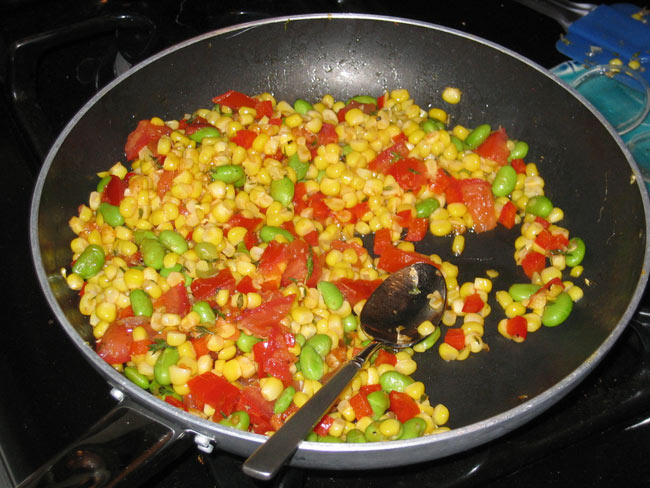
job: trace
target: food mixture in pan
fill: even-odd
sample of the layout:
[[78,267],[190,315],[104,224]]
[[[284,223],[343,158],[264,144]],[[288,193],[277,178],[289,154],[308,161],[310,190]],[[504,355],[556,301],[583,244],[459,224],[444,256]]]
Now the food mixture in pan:
[[[300,99],[291,104],[266,93],[253,97],[231,90],[213,99],[214,107],[201,109],[178,120],[144,119],[127,138],[125,152],[129,167],[119,162],[99,176],[99,184],[69,223],[73,231],[71,268],[62,270],[70,288],[80,293],[79,309],[93,325],[97,354],[137,385],[176,407],[228,426],[263,434],[272,434],[325,383],[338,367],[370,341],[359,328],[359,315],[367,298],[390,273],[416,262],[432,262],[446,278],[449,299],[440,327],[424,321],[418,330],[427,337],[414,347],[397,351],[381,349],[366,365],[310,434],[309,440],[337,442],[368,442],[417,437],[446,431],[450,412],[413,377],[418,354],[435,347],[444,361],[458,361],[489,349],[483,339],[486,316],[496,313],[500,335],[517,343],[534,339],[527,334],[563,323],[584,291],[572,281],[581,276],[585,243],[560,225],[564,214],[546,195],[536,163],[527,161],[528,144],[510,138],[505,128],[485,124],[470,128],[451,123],[445,109],[418,107],[406,89],[396,89],[376,98],[364,95],[340,102],[328,94],[313,103]],[[469,282],[459,282],[457,265],[418,251],[418,244],[429,233],[459,256],[472,243],[471,234],[489,232],[499,225],[513,230],[513,264],[521,267],[521,281],[504,290],[492,290],[498,271],[489,269]],[[460,90],[447,88],[440,105],[460,102]],[[492,310],[487,299],[492,293],[501,310]],[[364,248],[361,236],[367,236],[371,245]]]

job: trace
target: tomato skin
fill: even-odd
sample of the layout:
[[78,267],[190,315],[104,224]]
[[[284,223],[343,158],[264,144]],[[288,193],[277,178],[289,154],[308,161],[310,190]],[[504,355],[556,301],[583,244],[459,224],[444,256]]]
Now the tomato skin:
[[279,297],[270,300],[255,308],[246,310],[239,315],[235,320],[239,326],[247,329],[257,337],[264,338],[268,338],[274,328],[280,327],[278,322],[287,315],[296,297],[293,293],[289,295]]
[[236,281],[229,268],[225,268],[216,275],[209,278],[198,278],[192,281],[190,287],[193,296],[195,300],[203,300],[213,296],[221,289],[227,289],[232,293],[235,289]]
[[383,228],[375,232],[373,248],[373,253],[379,256],[388,248],[393,246],[391,238],[391,233],[390,229]]
[[243,106],[253,108],[258,104],[257,100],[242,93],[234,90],[228,90],[228,91],[220,95],[214,97],[211,101],[215,104],[226,106],[234,110],[237,110]]
[[459,181],[463,201],[472,217],[474,223],[473,228],[475,232],[480,233],[494,229],[497,224],[497,218],[494,206],[494,197],[492,191],[491,186],[487,181],[479,179],[468,179]]
[[255,360],[258,364],[258,370],[257,374],[261,379],[267,375],[280,379],[285,387],[291,385],[293,378],[290,368],[292,364],[296,361],[296,356],[289,351],[289,347],[294,345],[293,336],[284,334],[276,328],[271,331],[270,336],[268,340],[256,343],[253,347]]
[[[296,239],[287,245],[285,257],[286,261],[286,267],[282,275],[281,285],[286,286],[295,281],[308,284],[312,283],[317,284],[322,272],[322,267],[318,261],[318,257],[312,252],[308,243],[301,239]],[[311,261],[311,266],[308,262]]]
[[511,165],[515,170],[517,174],[525,174],[526,172],[526,165],[523,159],[513,159],[510,163]]
[[190,341],[191,342],[197,358],[201,357],[201,356],[210,354],[210,350],[208,348],[207,344],[210,339],[210,334],[206,334],[198,338],[191,338]]
[[499,223],[508,229],[511,229],[515,224],[515,220],[517,212],[516,206],[509,200],[503,207],[501,211],[498,219],[498,223]]
[[349,401],[355,413],[355,418],[358,420],[366,416],[372,416],[373,412],[372,408],[366,396],[361,393],[358,393],[351,397]]
[[158,196],[162,199],[169,190],[173,184],[173,179],[177,176],[179,172],[175,170],[173,171],[163,170],[158,182],[157,187],[157,192]]
[[506,327],[506,332],[511,336],[518,337],[525,340],[527,333],[527,323],[526,319],[522,316],[516,316],[507,320]]
[[201,410],[207,404],[214,408],[216,411],[226,415],[230,415],[239,401],[240,390],[229,382],[224,378],[208,371],[189,380],[187,384],[193,399],[197,407]]
[[155,307],[164,306],[167,313],[172,313],[184,316],[188,314],[191,308],[190,300],[185,285],[181,282],[167,290],[154,304]]
[[534,272],[540,273],[545,267],[546,259],[544,255],[535,251],[529,251],[523,259],[521,264],[524,271],[527,276],[532,279]]
[[118,207],[124,196],[125,192],[128,187],[128,179],[121,179],[115,175],[111,175],[109,183],[105,187],[101,196],[101,201],[105,202]]
[[548,229],[544,229],[537,235],[535,239],[535,243],[545,250],[550,251],[563,249],[567,247],[570,241],[562,234],[552,234]]
[[407,157],[409,152],[406,143],[406,138],[402,132],[393,138],[394,144],[381,152],[368,165],[368,167],[371,171],[385,173],[389,170],[392,164],[402,158]]
[[390,246],[384,250],[380,257],[378,264],[378,267],[390,273],[392,273],[412,264],[422,262],[431,264],[438,267],[428,256],[412,251],[404,251],[394,246]]
[[171,134],[171,129],[165,125],[161,126],[153,124],[148,120],[142,120],[138,122],[137,128],[128,135],[124,150],[127,160],[132,161],[136,159],[141,149],[150,144],[157,141],[161,136]]
[[258,101],[253,108],[256,110],[256,117],[257,119],[261,118],[265,116],[270,119],[273,115],[273,110],[272,103],[270,100]]
[[329,415],[325,415],[316,425],[313,430],[316,434],[322,437],[328,435],[328,432],[335,419]]
[[448,329],[445,335],[444,342],[448,344],[453,347],[459,351],[465,347],[465,337],[464,333],[462,329]]
[[375,391],[377,391],[381,390],[381,386],[378,384],[374,384],[370,385],[365,385],[361,386],[359,391],[366,396]]
[[507,147],[508,136],[504,128],[500,127],[497,131],[492,132],[487,138],[475,151],[478,154],[483,157],[494,161],[501,165],[505,165],[508,164],[508,159],[510,152]]
[[374,366],[379,366],[383,364],[389,364],[394,366],[397,362],[397,359],[396,355],[384,349],[380,349],[377,354],[374,364]]
[[133,341],[131,345],[130,352],[131,355],[140,355],[145,354],[149,351],[149,347],[153,342],[149,339],[141,339],[143,340]]
[[360,301],[368,298],[383,281],[382,279],[370,280],[341,278],[333,282],[341,292],[347,301],[353,306]]
[[394,390],[389,393],[390,406],[390,410],[395,413],[399,421],[403,423],[419,414],[420,410],[416,402],[408,394]]
[[131,359],[131,350],[133,342],[132,333],[132,328],[129,328],[122,320],[111,323],[98,343],[96,347],[97,354],[110,364],[121,364]]
[[358,108],[366,114],[370,114],[374,113],[377,109],[377,105],[370,103],[362,103],[355,100],[351,100],[347,105],[338,111],[337,116],[339,122],[344,122],[346,113],[353,108]]
[[474,293],[474,294],[467,296],[464,303],[462,311],[464,313],[477,313],[481,311],[484,307],[484,303],[481,297],[478,293]]

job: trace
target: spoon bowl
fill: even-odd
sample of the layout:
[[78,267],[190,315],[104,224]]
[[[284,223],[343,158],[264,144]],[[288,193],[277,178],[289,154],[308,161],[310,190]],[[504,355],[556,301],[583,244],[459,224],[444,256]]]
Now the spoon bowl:
[[274,477],[287,460],[296,450],[299,444],[327,411],[356,374],[377,349],[382,345],[398,349],[409,347],[425,338],[417,329],[426,320],[437,326],[445,309],[446,299],[446,282],[441,272],[431,263],[415,263],[390,275],[369,297],[361,313],[361,329],[369,336],[373,338],[360,353],[340,368],[316,394],[304,405],[276,432],[263,443],[242,465],[242,470],[248,475],[261,480],[268,480]]

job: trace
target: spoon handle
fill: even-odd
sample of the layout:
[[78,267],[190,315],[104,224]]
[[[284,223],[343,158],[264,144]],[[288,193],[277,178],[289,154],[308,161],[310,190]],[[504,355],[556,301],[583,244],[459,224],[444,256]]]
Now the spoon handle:
[[263,443],[242,465],[243,472],[252,477],[263,480],[269,480],[278,472],[285,462],[296,450],[299,444],[327,411],[343,390],[378,347],[381,343],[374,341],[369,344],[356,356],[339,369],[315,395],[304,405],[276,432]]

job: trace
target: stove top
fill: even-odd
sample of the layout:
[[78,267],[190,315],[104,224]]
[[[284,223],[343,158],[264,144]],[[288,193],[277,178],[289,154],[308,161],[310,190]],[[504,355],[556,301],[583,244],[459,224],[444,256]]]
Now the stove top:
[[[553,48],[562,31],[560,25],[512,1],[493,2],[471,1],[432,4],[424,10],[420,3],[377,1],[270,1],[212,2],[208,0],[152,1],[11,0],[0,6],[0,113],[0,137],[5,188],[1,195],[5,210],[3,247],[10,257],[3,260],[10,293],[3,302],[9,311],[5,343],[0,360],[4,394],[0,409],[0,486],[14,486],[105,414],[115,403],[104,380],[85,362],[57,324],[39,288],[32,268],[27,226],[32,189],[42,158],[59,130],[96,91],[133,64],[177,42],[220,27],[271,16],[317,12],[359,12],[406,17],[451,27],[497,42],[550,69],[566,59]],[[583,383],[543,415],[502,438],[468,452],[424,464],[380,471],[326,472],[288,469],[269,486],[333,486],[388,487],[418,485],[448,487],[483,486],[492,488],[514,486],[582,486],[647,485],[650,480],[650,318],[640,312],[626,330],[613,349]],[[221,451],[208,455],[192,449],[154,475],[146,487],[261,486],[240,473],[241,459]],[[71,381],[60,384],[62,370]],[[641,307],[650,307],[650,298],[645,297]]]

